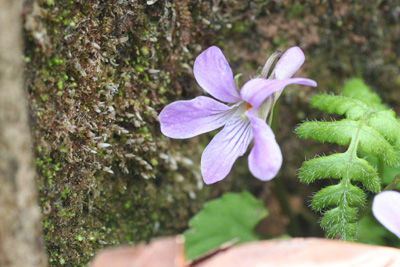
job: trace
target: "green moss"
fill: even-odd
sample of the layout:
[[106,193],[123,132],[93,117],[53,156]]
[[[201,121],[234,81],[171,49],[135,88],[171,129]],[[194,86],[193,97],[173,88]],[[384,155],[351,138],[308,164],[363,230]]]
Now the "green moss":
[[[98,249],[120,243],[133,243],[150,239],[155,236],[174,233],[182,231],[191,215],[200,208],[207,195],[204,190],[196,187],[197,179],[192,169],[185,170],[186,184],[174,180],[175,168],[170,162],[178,162],[169,153],[181,154],[158,132],[157,113],[167,101],[166,96],[157,101],[161,94],[174,95],[177,81],[170,78],[171,69],[163,70],[160,64],[174,65],[169,62],[163,62],[168,56],[164,55],[168,42],[160,36],[157,43],[149,42],[149,36],[155,36],[155,28],[169,20],[156,14],[163,11],[166,6],[148,8],[140,4],[123,5],[120,10],[116,1],[99,5],[90,1],[80,4],[69,1],[56,1],[37,5],[42,12],[32,15],[36,24],[48,29],[43,41],[36,38],[36,29],[27,32],[27,75],[31,89],[30,101],[37,125],[33,129],[36,146],[36,167],[40,177],[38,186],[43,213],[43,225],[51,266],[69,265],[74,266],[85,266]],[[116,28],[116,15],[126,19],[126,24],[122,23]],[[189,188],[198,198],[194,202],[184,188]],[[98,142],[110,143],[111,147],[98,148]],[[130,14],[140,13],[147,14],[138,19]],[[162,71],[149,74],[150,68]],[[125,36],[129,38],[129,42],[120,42]],[[179,207],[183,202],[186,209]],[[178,63],[176,71],[181,72]],[[86,16],[94,16],[89,21]],[[156,55],[149,57],[155,51]]]
[[[260,56],[298,44],[307,54],[306,76],[317,80],[322,91],[335,90],[343,79],[359,72],[373,85],[378,83],[384,92],[394,83],[400,85],[400,79],[394,74],[399,72],[396,61],[397,46],[392,43],[399,35],[393,22],[396,18],[387,18],[381,6],[368,5],[362,6],[345,2],[328,6],[312,1],[298,7],[284,1],[221,1],[215,10],[210,1],[159,1],[151,7],[140,1],[33,1],[35,6],[26,6],[26,74],[31,106],[36,157],[35,164],[39,175],[38,184],[43,215],[44,230],[51,266],[85,266],[95,252],[104,247],[124,243],[131,244],[158,236],[181,232],[187,225],[187,220],[197,211],[208,196],[208,187],[198,188],[200,154],[209,140],[208,136],[183,142],[166,138],[161,135],[158,126],[157,115],[166,104],[178,99],[189,99],[200,94],[191,70],[195,57],[211,44],[222,48],[235,72],[253,73],[264,60]],[[302,105],[313,91],[304,90],[300,95],[297,90],[281,105],[287,121],[284,125],[285,141],[296,144],[281,146],[285,155],[301,154],[300,159],[304,159],[304,152],[285,151],[299,146],[297,139],[289,134],[304,115]],[[212,188],[215,196],[220,190],[241,189],[253,186],[264,187],[249,175],[245,161],[240,159],[234,168],[236,175]],[[299,163],[288,157],[282,177],[292,182]],[[368,43],[353,45],[360,36],[368,36]],[[98,148],[98,142],[111,144],[111,147]],[[195,164],[190,166],[185,157],[192,159]],[[271,33],[271,25],[277,27],[275,34]],[[386,97],[399,99],[395,93]],[[238,59],[231,62],[234,54]],[[334,13],[338,16],[324,16]],[[297,190],[297,184],[290,189]]]
[[145,70],[142,66],[138,65],[135,65],[135,69],[139,72],[141,73],[145,71]]
[[60,79],[57,83],[57,86],[58,90],[62,90],[63,88],[63,84],[65,83],[61,80]]
[[147,46],[143,46],[140,50],[141,53],[145,56],[147,56],[149,54],[149,50]]

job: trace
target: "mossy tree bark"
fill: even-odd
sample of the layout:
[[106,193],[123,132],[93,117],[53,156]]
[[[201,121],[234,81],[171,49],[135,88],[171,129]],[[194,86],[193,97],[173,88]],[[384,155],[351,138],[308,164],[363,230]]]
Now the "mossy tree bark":
[[[188,220],[202,205],[209,196],[217,196],[222,190],[255,188],[254,193],[264,195],[269,204],[278,202],[270,193],[270,184],[257,181],[249,175],[245,156],[238,160],[230,177],[211,187],[204,187],[199,172],[199,157],[210,136],[187,141],[169,140],[160,134],[157,119],[158,112],[167,104],[178,99],[190,99],[203,93],[192,76],[192,68],[195,57],[212,44],[221,47],[235,73],[243,73],[243,82],[265,63],[267,56],[278,49],[284,50],[295,45],[301,46],[307,56],[306,64],[297,75],[315,79],[320,86],[316,89],[289,87],[281,101],[279,122],[276,135],[285,159],[281,175],[283,190],[301,197],[300,202],[305,208],[313,187],[301,188],[296,180],[296,172],[305,156],[315,155],[315,146],[305,146],[295,136],[292,129],[313,110],[307,108],[307,101],[315,91],[339,90],[345,77],[362,76],[373,86],[385,90],[384,98],[400,103],[391,86],[400,84],[396,75],[399,71],[396,55],[400,53],[398,44],[400,14],[396,8],[389,8],[397,1],[386,1],[387,5],[374,1],[367,5],[342,1],[243,1],[229,0],[223,1],[206,0],[191,1],[175,0],[143,1],[113,0],[109,1],[91,0],[26,0],[24,6],[26,53],[26,87],[29,92],[37,171],[40,175],[39,184],[46,243],[52,265],[84,266],[98,249],[116,244],[146,241],[156,236],[176,233],[185,229]],[[270,224],[270,235],[283,234],[288,220],[279,216],[279,205],[275,205],[269,217],[277,220]],[[316,217],[293,204],[295,213],[286,216],[315,224]],[[303,237],[311,227],[301,228]]]
[[16,267],[21,266],[31,266],[35,267],[48,266],[42,238],[42,231],[39,207],[38,208],[37,188],[35,180],[35,171],[33,165],[33,158],[31,137],[28,122],[27,95],[23,88],[23,65],[22,26],[20,14],[22,1],[10,0],[0,0],[0,34],[1,38],[0,47],[0,219],[0,266]]

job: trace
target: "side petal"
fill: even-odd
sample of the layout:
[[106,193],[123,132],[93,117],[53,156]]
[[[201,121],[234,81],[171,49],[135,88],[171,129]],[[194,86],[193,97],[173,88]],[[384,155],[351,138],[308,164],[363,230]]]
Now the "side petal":
[[245,153],[249,144],[253,137],[252,131],[249,120],[245,117],[244,119],[239,116],[235,116],[224,128],[223,130],[216,135],[205,149],[201,158],[201,170],[204,182],[207,184],[211,184],[219,181],[225,178],[228,174],[237,158]]
[[293,73],[297,72],[304,62],[305,61],[305,57],[303,52],[302,51],[299,47],[292,47],[285,52],[276,64],[276,65],[273,71],[275,77],[272,78],[279,79],[286,79],[290,78],[295,74]]
[[193,68],[194,75],[197,82],[205,91],[214,97],[222,101],[230,103],[234,103],[240,100],[238,90],[237,90],[234,82],[232,70],[222,52],[218,47],[213,46],[202,52],[196,59]]
[[161,125],[161,132],[166,136],[173,138],[180,139],[193,137],[203,133],[211,131],[223,126],[229,119],[235,111],[238,105],[235,105],[230,107],[211,98],[203,96],[201,96],[189,101],[177,101],[166,106],[161,112],[158,118]]
[[400,238],[400,193],[395,191],[387,191],[377,194],[373,201],[372,210],[375,217],[383,226]]
[[250,152],[248,160],[250,172],[257,178],[263,181],[267,181],[272,179],[276,176],[280,169],[282,164],[282,154],[280,148],[275,139],[274,133],[268,125],[262,119],[257,117],[254,109],[249,109],[245,114],[249,119],[251,123],[252,128],[254,137],[254,146]]
[[313,80],[302,78],[295,78],[280,80],[275,79],[269,80],[264,79],[260,78],[254,78],[244,84],[242,88],[240,93],[243,100],[249,103],[256,109],[264,102],[264,100],[275,92],[291,84],[295,84],[306,85],[316,87],[317,83]]

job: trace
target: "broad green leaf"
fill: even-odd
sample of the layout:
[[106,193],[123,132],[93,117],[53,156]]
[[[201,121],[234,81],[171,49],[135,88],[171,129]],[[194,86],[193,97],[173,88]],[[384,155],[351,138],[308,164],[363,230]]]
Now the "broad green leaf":
[[346,186],[342,183],[339,184],[328,186],[324,188],[314,195],[311,205],[314,210],[319,211],[327,207],[332,206],[336,206],[341,203],[345,203],[346,205],[355,206],[364,206],[366,197],[363,190],[357,187],[350,184],[350,183]]
[[299,171],[299,177],[301,182],[305,183],[309,183],[319,179],[331,178],[338,179],[347,177],[353,181],[358,181],[363,183],[367,190],[377,193],[381,191],[380,180],[375,168],[368,163],[365,159],[361,159],[357,157],[351,157],[351,153],[338,153],[328,156],[319,157],[304,162]]
[[360,140],[358,148],[365,153],[374,155],[384,161],[389,166],[394,166],[398,164],[398,156],[394,149],[378,131],[374,128],[365,124],[363,121],[353,121],[348,119],[344,119],[340,121],[324,122],[314,121],[302,123],[296,130],[296,133],[301,137],[323,142],[337,143],[339,145],[348,145],[351,139],[357,134]]
[[310,99],[310,104],[314,107],[327,112],[330,114],[336,113],[340,115],[344,115],[345,114],[347,118],[354,120],[358,120],[367,113],[368,109],[367,105],[363,102],[359,100],[351,98],[339,96],[330,95],[326,94],[319,94]]
[[268,215],[268,211],[266,210],[262,201],[255,198],[247,191],[242,193],[226,193],[219,199],[213,200],[206,203],[203,210],[194,216],[189,222],[190,228],[184,233],[185,239],[185,248],[187,259],[192,260],[201,257],[214,250],[226,243],[232,241],[237,244],[260,239],[254,232],[255,226],[264,218]]
[[360,100],[366,103],[370,109],[372,109],[376,111],[387,110],[387,107],[383,104],[382,103],[380,98],[379,95],[374,92],[364,83],[362,79],[358,78],[353,78],[346,83],[342,93],[344,96],[349,97]]

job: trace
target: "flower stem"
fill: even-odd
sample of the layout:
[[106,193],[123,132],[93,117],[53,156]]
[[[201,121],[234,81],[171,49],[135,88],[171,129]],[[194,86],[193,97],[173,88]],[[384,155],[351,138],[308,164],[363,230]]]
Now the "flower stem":
[[280,100],[278,99],[273,106],[269,115],[268,125],[270,126],[274,133],[275,132],[276,132],[277,123],[278,119],[278,116],[277,116],[279,108]]
[[272,189],[278,201],[283,215],[285,215],[288,219],[290,223],[287,225],[287,229],[288,233],[292,236],[301,236],[302,232],[301,225],[296,216],[294,216],[291,206],[288,200],[288,196],[289,194],[284,184],[281,179],[273,179],[273,185]]
[[[278,200],[280,206],[284,215],[289,219],[290,223],[288,226],[288,230],[291,235],[296,236],[302,236],[302,231],[301,224],[296,216],[294,215],[290,205],[288,199],[289,194],[284,184],[281,179],[273,179],[273,190]],[[278,100],[275,104],[269,115],[268,123],[273,131],[276,132],[278,117],[278,113],[279,105],[280,101]]]
[[397,174],[393,179],[383,190],[384,191],[392,190],[396,188],[395,187],[400,183],[400,174]]

